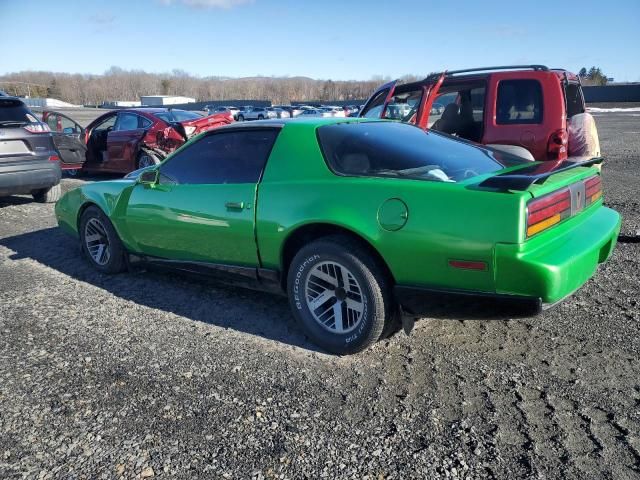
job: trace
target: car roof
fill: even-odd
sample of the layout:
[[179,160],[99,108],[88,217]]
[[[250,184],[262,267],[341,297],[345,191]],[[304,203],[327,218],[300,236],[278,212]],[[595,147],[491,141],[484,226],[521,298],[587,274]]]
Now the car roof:
[[288,125],[294,125],[321,126],[344,123],[388,122],[392,122],[388,120],[352,117],[323,117],[301,118],[296,118],[274,119],[261,120],[249,122],[237,122],[219,127],[215,129],[209,130],[209,132],[217,132],[225,130],[246,129],[270,127],[277,128],[282,128]]

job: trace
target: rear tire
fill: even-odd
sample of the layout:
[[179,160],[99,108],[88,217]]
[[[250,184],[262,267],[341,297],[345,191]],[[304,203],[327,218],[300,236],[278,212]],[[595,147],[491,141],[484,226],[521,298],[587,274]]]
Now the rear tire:
[[244,121],[244,116],[242,115],[238,115],[237,121],[242,122]]
[[98,207],[90,206],[83,213],[80,220],[80,236],[82,249],[89,262],[97,269],[106,273],[118,273],[126,270],[125,253],[126,253],[121,241],[110,220]]
[[310,338],[317,344],[328,351],[339,354],[352,354],[366,349],[380,338],[386,326],[395,323],[399,310],[391,294],[391,282],[378,262],[361,243],[347,236],[337,235],[319,239],[300,249],[291,262],[287,280],[287,292],[293,313]]
[[54,203],[58,201],[61,195],[61,190],[60,183],[49,188],[38,190],[31,193],[35,201],[42,203]]
[[258,120],[263,120],[264,118],[264,116],[262,115],[258,115]]

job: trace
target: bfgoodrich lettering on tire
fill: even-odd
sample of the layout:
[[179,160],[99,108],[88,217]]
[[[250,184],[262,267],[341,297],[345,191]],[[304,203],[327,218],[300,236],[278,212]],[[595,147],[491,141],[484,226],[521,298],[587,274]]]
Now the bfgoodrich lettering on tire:
[[331,236],[317,240],[301,249],[295,256],[290,266],[287,281],[287,291],[294,314],[311,339],[320,346],[334,353],[347,354],[363,350],[379,339],[386,324],[393,322],[399,310],[390,294],[390,283],[384,271],[376,260],[360,242],[345,236]]

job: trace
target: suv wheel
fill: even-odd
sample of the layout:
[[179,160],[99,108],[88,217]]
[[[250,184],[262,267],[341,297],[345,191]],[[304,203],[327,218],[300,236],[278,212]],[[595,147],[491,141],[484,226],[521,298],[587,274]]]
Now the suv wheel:
[[35,201],[42,203],[53,203],[58,201],[61,195],[61,190],[60,183],[49,188],[38,190],[31,193]]
[[244,121],[244,116],[242,115],[238,115],[237,120],[237,121],[241,122]]
[[366,349],[380,338],[386,325],[394,323],[399,310],[390,293],[390,282],[378,263],[359,242],[343,236],[333,236],[318,240],[302,248],[295,256],[289,269],[287,284],[287,291],[293,313],[311,339],[326,350],[339,354],[350,354]]
[[258,116],[258,120],[263,120],[264,118],[265,117],[261,114],[259,115]]
[[82,249],[88,259],[95,268],[106,273],[117,273],[125,270],[125,250],[112,224],[106,215],[98,207],[92,206],[84,211],[81,217],[80,224],[80,236]]

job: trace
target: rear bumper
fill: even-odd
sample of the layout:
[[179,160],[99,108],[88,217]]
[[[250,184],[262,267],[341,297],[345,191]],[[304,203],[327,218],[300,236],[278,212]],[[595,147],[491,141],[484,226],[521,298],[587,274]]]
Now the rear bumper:
[[28,194],[35,190],[49,188],[59,183],[61,176],[61,170],[59,162],[46,159],[39,159],[35,160],[31,157],[24,159],[17,159],[9,163],[0,163],[0,195],[24,194]]
[[590,212],[585,212],[578,217],[551,229],[521,244],[496,244],[495,249],[494,266],[495,288],[493,292],[447,289],[425,286],[397,285],[394,289],[395,298],[406,313],[418,316],[432,312],[433,303],[446,297],[467,296],[490,298],[524,306],[527,311],[537,312],[555,305],[573,293],[592,277],[598,266],[610,257],[616,244],[621,224],[621,217],[616,211],[599,205]]
[[537,236],[522,244],[497,244],[495,251],[495,277],[496,293],[540,297],[545,304],[558,302],[578,289],[594,274],[598,266],[610,257],[616,244],[621,224],[621,217],[616,211],[598,205],[592,212],[584,212],[580,216]]

